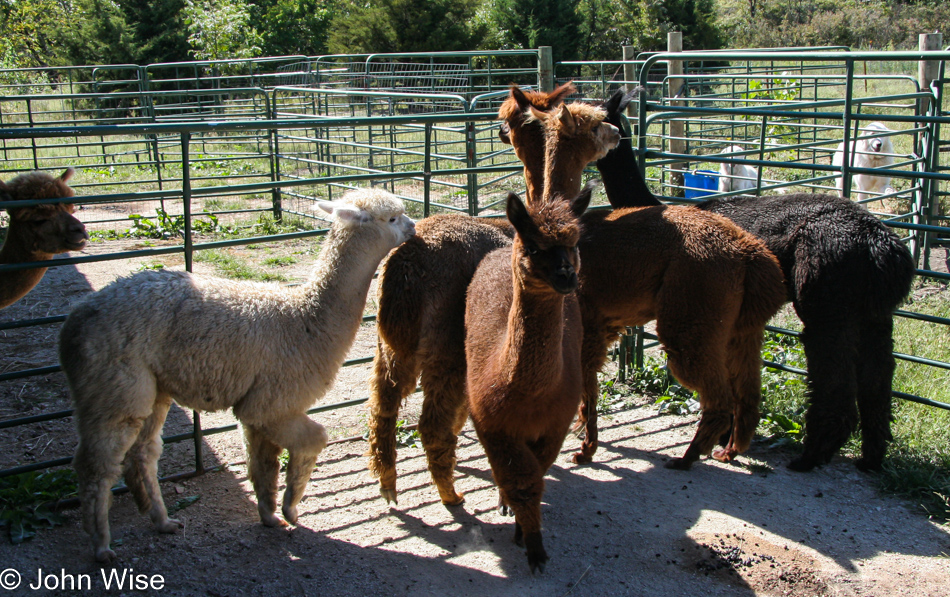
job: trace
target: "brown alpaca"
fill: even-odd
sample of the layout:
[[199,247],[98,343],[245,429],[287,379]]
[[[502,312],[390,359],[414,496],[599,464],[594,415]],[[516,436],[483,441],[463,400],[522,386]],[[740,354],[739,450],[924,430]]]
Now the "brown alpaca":
[[[579,250],[585,262],[578,291],[583,316],[584,340],[582,357],[585,394],[582,418],[586,416],[587,434],[581,452],[574,456],[575,462],[589,462],[597,446],[596,410],[597,376],[606,359],[607,347],[626,326],[641,325],[656,319],[658,335],[668,354],[670,370],[684,386],[699,392],[703,413],[697,432],[684,457],[670,461],[667,467],[686,469],[702,455],[709,453],[717,440],[731,430],[730,442],[713,456],[726,462],[748,447],[759,419],[761,344],[765,324],[786,299],[779,263],[762,243],[724,218],[688,207],[657,207],[585,213]],[[575,188],[585,164],[604,155],[601,139],[603,113],[574,103],[551,112],[531,111],[544,127],[546,189]],[[522,154],[538,154],[540,147],[522,147]]]
[[[51,260],[56,254],[82,249],[88,237],[84,225],[74,216],[75,206],[70,203],[61,203],[8,208],[10,222],[5,241],[0,253],[0,264],[24,263]],[[74,191],[66,184],[75,172],[71,167],[57,177],[38,171],[20,174],[6,183],[0,182],[0,201],[14,201],[65,198],[74,197]],[[37,268],[0,271],[0,309],[11,305],[27,294],[42,278],[48,268]]]
[[512,145],[516,155],[524,164],[524,175],[526,183],[526,200],[529,205],[539,198],[544,187],[543,173],[544,169],[544,153],[523,149],[543,146],[544,141],[542,128],[535,122],[531,122],[529,107],[542,111],[549,111],[562,103],[564,99],[576,91],[574,85],[568,82],[549,93],[524,91],[516,86],[512,86],[508,97],[499,108],[498,116],[502,121],[499,130],[499,138],[505,143]]
[[582,394],[580,355],[583,334],[577,299],[573,292],[577,285],[579,224],[577,216],[586,209],[589,194],[570,205],[562,201],[542,202],[526,207],[514,193],[508,195],[507,215],[517,232],[512,248],[496,249],[483,260],[469,286],[465,316],[468,402],[473,424],[488,458],[503,506],[511,509],[516,519],[515,543],[526,546],[530,569],[543,571],[548,558],[542,544],[540,503],[544,487],[543,477],[559,452]]
[[[400,404],[415,390],[420,374],[424,397],[418,430],[426,453],[430,473],[444,505],[457,505],[464,499],[454,488],[455,454],[458,434],[467,418],[465,390],[466,366],[464,348],[465,292],[482,258],[492,250],[510,245],[514,231],[508,223],[457,215],[438,215],[419,221],[414,237],[392,252],[385,263],[379,280],[377,325],[379,334],[369,405],[369,469],[380,479],[380,494],[389,502],[396,502],[396,427]],[[498,113],[509,123],[512,134],[517,135],[524,118],[516,99],[508,98]],[[546,107],[556,106],[574,88],[566,85],[549,94],[537,92],[527,94],[535,105]],[[540,143],[541,128],[536,123],[530,127]],[[535,194],[529,181],[528,204],[533,203]],[[539,176],[536,195],[540,196],[541,180]]]

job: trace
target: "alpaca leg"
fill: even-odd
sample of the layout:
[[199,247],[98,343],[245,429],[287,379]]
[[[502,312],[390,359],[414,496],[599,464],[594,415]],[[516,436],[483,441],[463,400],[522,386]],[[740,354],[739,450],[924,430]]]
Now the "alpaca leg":
[[544,475],[535,456],[524,442],[501,434],[480,434],[479,437],[488,457],[497,486],[498,485],[502,500],[514,513],[516,521],[515,540],[516,544],[526,546],[528,562],[532,573],[536,570],[543,572],[549,558],[544,550],[541,534],[541,499],[544,488]]
[[277,493],[279,469],[279,456],[283,449],[267,437],[261,428],[242,423],[247,457],[248,476],[252,483],[258,502],[259,515],[263,524],[270,527],[286,526],[285,522],[275,515],[277,504]]
[[461,504],[464,500],[463,495],[455,490],[454,475],[458,435],[467,417],[467,407],[465,391],[465,369],[458,366],[458,359],[429,359],[422,371],[422,384],[425,394],[419,421],[419,432],[426,455],[430,474],[438,490],[442,503],[449,506]]
[[298,518],[297,505],[302,497],[318,456],[326,446],[328,441],[328,434],[323,426],[311,420],[306,414],[300,413],[275,423],[267,423],[262,430],[274,443],[278,442],[288,450],[289,456],[286,472],[286,485],[282,507],[282,514],[287,522],[295,524]]
[[810,396],[810,403],[805,418],[805,434],[803,454],[789,463],[789,468],[798,471],[808,471],[816,466],[829,462],[857,427],[858,417],[856,402],[857,385],[856,370],[857,347],[859,336],[845,314],[837,319],[832,313],[830,318],[814,321],[802,316],[805,326],[801,338],[807,358]]
[[761,401],[761,356],[762,334],[760,330],[739,330],[730,343],[727,363],[734,400],[733,423],[728,442],[723,449],[712,451],[712,457],[725,463],[733,460],[735,456],[747,450],[755,433],[760,417],[759,405]]
[[866,322],[861,331],[860,355],[858,359],[857,369],[858,391],[857,397],[862,435],[862,457],[855,463],[858,468],[865,471],[881,469],[888,442],[892,440],[890,428],[891,414],[891,391],[892,379],[895,368],[895,361],[892,354],[893,344],[891,339],[893,324],[889,314],[880,321],[874,323]]
[[670,460],[665,466],[672,469],[687,470],[703,455],[708,455],[723,435],[729,432],[733,424],[734,399],[726,365],[727,339],[721,327],[714,329],[707,323],[705,333],[699,337],[689,337],[696,327],[689,325],[689,320],[685,319],[669,326],[670,319],[658,320],[657,325],[658,334],[667,349],[669,370],[683,386],[698,392],[702,413],[695,435],[683,457]]
[[397,503],[396,478],[396,427],[399,408],[404,398],[414,391],[419,373],[417,355],[411,352],[397,353],[380,338],[374,362],[374,374],[371,385],[369,428],[369,468],[374,475],[379,478],[381,496],[388,502]]
[[608,345],[618,336],[616,332],[604,331],[605,326],[603,322],[587,318],[583,323],[585,331],[582,348],[583,388],[583,397],[578,416],[578,425],[583,425],[585,429],[585,435],[582,445],[581,450],[572,456],[572,461],[576,464],[590,463],[598,447],[597,400],[599,396],[597,374],[606,362]]
[[172,402],[171,397],[164,396],[157,398],[152,414],[146,419],[137,439],[125,457],[124,479],[142,513],[148,511],[151,520],[160,533],[173,533],[183,526],[179,520],[169,518],[162,496],[158,480],[158,461],[162,452],[163,443],[161,437],[162,428]]
[[121,474],[123,457],[133,444],[142,427],[142,419],[117,418],[103,421],[92,416],[77,418],[80,440],[73,462],[77,475],[77,491],[82,507],[83,527],[90,536],[97,561],[109,563],[117,556],[110,548],[111,536],[108,516],[112,501],[112,487]]

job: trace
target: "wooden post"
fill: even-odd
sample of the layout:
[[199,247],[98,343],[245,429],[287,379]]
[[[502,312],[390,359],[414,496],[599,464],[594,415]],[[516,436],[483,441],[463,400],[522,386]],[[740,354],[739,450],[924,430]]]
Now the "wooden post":
[[[670,120],[669,127],[670,140],[669,147],[671,153],[685,153],[685,129],[683,120]],[[679,60],[670,60],[669,65],[669,92],[671,97],[676,97],[680,92],[683,86],[683,79],[674,77],[683,74],[683,62]],[[682,170],[688,167],[688,163],[675,163],[670,165],[671,173],[670,181],[673,186],[670,195],[675,196],[683,196],[683,188],[675,188],[683,186],[683,175]],[[668,52],[682,52],[682,32],[668,32]],[[672,100],[670,106],[684,106],[685,102],[678,100]]]
[[[624,64],[623,67],[625,84],[624,85],[625,92],[629,92],[637,85],[635,64]],[[633,46],[626,45],[622,47],[622,57],[623,61],[634,61],[636,53]],[[627,114],[630,118],[636,115],[636,102],[631,102],[627,108]]]
[[554,76],[552,50],[552,46],[540,46],[538,49],[539,58],[538,69],[538,84],[542,92],[551,92],[554,88]]
[[[932,180],[924,182],[922,193],[920,211],[926,218],[923,224],[935,224],[936,219],[940,214],[940,204],[938,197],[940,181]],[[918,78],[921,91],[929,92],[932,81],[938,77],[940,69],[940,61],[934,60],[920,60],[918,67]],[[930,247],[934,234],[925,232],[917,237],[916,242],[912,243],[915,259],[919,260],[919,252],[923,253],[923,269],[930,269]],[[919,50],[924,51],[938,51],[942,49],[942,33],[937,33],[919,35]],[[924,155],[924,145],[929,143],[932,148],[936,146],[931,142],[932,128],[927,128],[931,132],[920,137],[921,146],[918,150],[918,155]],[[930,97],[920,98],[918,115],[926,115],[930,105]],[[939,162],[939,155],[933,157],[934,166]]]

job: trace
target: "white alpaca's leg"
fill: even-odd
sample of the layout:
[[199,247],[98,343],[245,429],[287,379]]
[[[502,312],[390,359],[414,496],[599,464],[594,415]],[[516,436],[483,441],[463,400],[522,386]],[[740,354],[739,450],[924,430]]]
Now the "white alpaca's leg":
[[267,437],[261,428],[242,423],[247,454],[248,475],[253,485],[258,502],[259,515],[263,524],[270,527],[286,526],[286,523],[276,516],[279,463],[278,457],[283,449]]
[[327,444],[328,434],[322,425],[313,421],[306,415],[301,413],[290,417],[283,421],[266,425],[263,430],[271,437],[279,439],[289,452],[289,459],[286,472],[286,487],[283,499],[282,511],[285,521],[295,523],[298,517],[297,505],[302,497],[317,458]]
[[110,548],[111,536],[108,516],[112,500],[111,489],[122,472],[123,457],[134,442],[143,424],[143,419],[92,419],[79,418],[79,444],[73,463],[77,475],[78,495],[82,508],[83,526],[90,536],[97,561],[109,563],[117,556]]
[[140,512],[148,511],[150,518],[160,533],[173,533],[183,526],[180,521],[168,517],[158,480],[158,461],[161,455],[163,446],[161,435],[163,425],[172,402],[170,397],[164,396],[156,400],[152,414],[146,419],[137,439],[127,454],[125,460],[125,480],[138,505]]

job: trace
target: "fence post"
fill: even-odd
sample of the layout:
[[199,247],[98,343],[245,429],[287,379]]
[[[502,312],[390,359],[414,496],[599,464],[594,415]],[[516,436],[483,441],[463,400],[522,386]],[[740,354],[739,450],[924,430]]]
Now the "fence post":
[[552,50],[552,46],[539,46],[538,51],[539,62],[538,65],[538,84],[541,91],[546,92],[551,92],[554,88],[554,79]]
[[[622,58],[625,63],[623,67],[624,72],[625,92],[629,93],[637,85],[636,80],[637,75],[635,65],[628,62],[635,60],[636,53],[634,46],[626,45],[622,47]],[[636,105],[632,102],[627,105],[627,115],[632,117],[636,115]]]
[[[685,129],[684,122],[678,119],[674,119],[669,122],[670,138],[669,148],[671,153],[685,153]],[[675,97],[681,92],[683,85],[683,79],[674,76],[683,74],[683,62],[678,60],[670,60],[668,69],[670,98]],[[688,163],[674,163],[669,166],[671,174],[670,182],[673,187],[670,195],[679,197],[684,195],[683,184],[684,179],[682,170],[688,167]],[[682,41],[682,32],[668,32],[668,52],[682,52],[683,48]],[[671,100],[671,106],[684,106],[684,102],[680,100]]]
[[[938,198],[938,193],[940,182],[936,180],[928,180],[923,183],[921,202],[919,211],[926,219],[925,224],[936,225],[936,219],[940,214],[940,204]],[[921,89],[926,92],[930,91],[931,84],[940,74],[940,61],[934,60],[921,60],[918,65],[918,81]],[[919,260],[919,252],[923,251],[923,269],[930,269],[930,245],[934,235],[928,232],[919,233],[915,234],[914,253],[915,260]],[[942,50],[942,33],[937,33],[919,35],[919,50],[923,51]],[[918,126],[927,126],[927,132],[920,137],[921,146],[917,149],[918,155],[930,155],[924,147],[936,148],[936,144],[932,143],[934,132],[939,125],[935,123],[919,123]],[[926,115],[930,109],[931,97],[920,98],[918,109],[918,115]],[[934,171],[939,168],[939,153],[934,153],[932,161]]]

